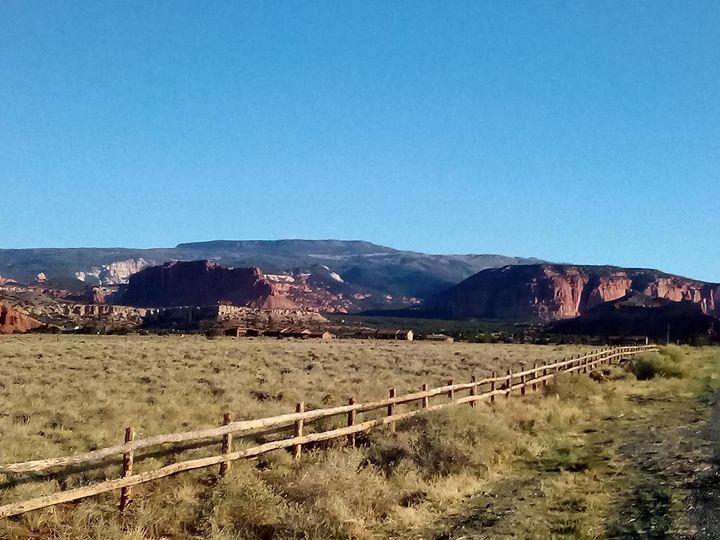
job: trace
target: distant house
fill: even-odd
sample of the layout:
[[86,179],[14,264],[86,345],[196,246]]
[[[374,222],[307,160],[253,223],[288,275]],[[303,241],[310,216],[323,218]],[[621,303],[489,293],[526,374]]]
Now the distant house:
[[384,337],[380,339],[390,339],[408,341],[414,341],[414,334],[413,330],[398,329],[394,331],[378,331],[383,333],[383,335],[388,335],[388,337]]
[[396,340],[413,341],[414,337],[414,333],[412,330],[394,329],[380,329],[378,330],[361,332],[355,336],[368,339]]
[[374,339],[376,336],[376,331],[372,329],[370,330],[364,329],[355,332],[351,334],[343,334],[342,336],[343,338],[364,339]]
[[648,336],[609,336],[607,339],[607,343],[610,345],[648,345],[650,340]]
[[282,337],[282,330],[284,329],[268,329],[263,332],[263,335],[267,337]]
[[439,333],[434,334],[430,334],[426,335],[421,338],[428,341],[442,342],[446,342],[450,343],[454,342],[454,338],[445,334]]
[[325,341],[329,341],[335,339],[336,335],[328,331],[312,331],[311,333],[307,334],[306,338],[321,339]]
[[238,337],[243,337],[248,335],[248,329],[244,327],[237,326],[235,327],[225,328],[225,336]]
[[304,339],[317,339],[330,340],[335,338],[336,336],[328,331],[316,330],[311,330],[306,328],[290,327],[279,329],[266,330],[263,335],[270,337]]
[[309,337],[312,332],[310,330],[301,328],[286,328],[280,331],[280,337],[289,338],[301,339],[305,339]]

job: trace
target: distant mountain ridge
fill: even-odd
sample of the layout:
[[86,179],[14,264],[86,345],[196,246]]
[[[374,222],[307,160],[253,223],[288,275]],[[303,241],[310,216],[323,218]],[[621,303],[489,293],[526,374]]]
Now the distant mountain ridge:
[[182,243],[173,248],[68,248],[0,249],[0,276],[27,283],[35,280],[39,274],[50,280],[73,278],[90,285],[126,283],[130,275],[148,267],[175,261],[213,260],[226,267],[260,267],[265,274],[312,275],[313,286],[329,286],[336,294],[367,296],[384,299],[377,305],[402,307],[434,295],[483,269],[514,264],[536,263],[539,259],[496,255],[435,255],[399,250],[363,241],[321,240],[270,240],[266,241],[244,240],[217,240],[205,242]]

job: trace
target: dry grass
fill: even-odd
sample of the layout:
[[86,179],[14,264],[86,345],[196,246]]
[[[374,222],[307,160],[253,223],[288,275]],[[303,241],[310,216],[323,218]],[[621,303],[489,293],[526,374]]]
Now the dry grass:
[[399,394],[419,390],[423,382],[439,387],[452,377],[459,382],[526,362],[557,359],[581,352],[579,347],[540,347],[516,345],[487,345],[361,341],[354,340],[331,342],[220,338],[209,340],[201,336],[174,337],[108,336],[5,336],[0,341],[0,431],[8,435],[0,446],[0,462],[55,456],[120,442],[125,425],[136,428],[137,437],[217,425],[227,410],[238,420],[293,412],[297,402],[304,400],[308,409],[347,403],[352,395],[357,401],[385,398],[389,387],[394,386]]
[[[442,533],[455,516],[467,512],[468,499],[531,468],[538,481],[547,515],[526,530],[545,534],[566,530],[576,537],[593,537],[608,514],[610,495],[596,480],[601,464],[617,459],[608,448],[584,452],[582,428],[587,422],[627,408],[623,395],[636,384],[682,385],[688,380],[659,380],[636,383],[631,375],[601,384],[580,376],[566,376],[547,389],[522,399],[499,400],[495,407],[460,407],[401,423],[395,436],[381,429],[359,439],[359,448],[351,449],[338,442],[321,449],[308,449],[297,463],[284,451],[273,452],[255,462],[235,462],[228,476],[218,480],[215,470],[188,473],[136,488],[136,500],[124,518],[118,517],[116,492],[74,504],[30,513],[0,525],[0,535],[15,538],[259,538],[430,538]],[[315,407],[346,403],[350,395],[362,400],[386,397],[389,385],[401,393],[418,389],[424,381],[435,387],[454,377],[457,382],[524,363],[557,360],[587,350],[573,347],[339,341],[332,343],[197,337],[24,336],[0,339],[0,463],[66,454],[120,442],[124,425],[133,425],[141,436],[216,425],[228,409],[237,419],[291,412],[300,399]],[[119,474],[117,462],[101,470],[80,471],[68,477],[14,485],[13,478],[0,476],[0,502],[19,500]],[[139,470],[153,468],[174,459],[170,454],[138,459]],[[183,456],[217,454],[218,446],[186,451]],[[590,508],[592,518],[577,517]]]

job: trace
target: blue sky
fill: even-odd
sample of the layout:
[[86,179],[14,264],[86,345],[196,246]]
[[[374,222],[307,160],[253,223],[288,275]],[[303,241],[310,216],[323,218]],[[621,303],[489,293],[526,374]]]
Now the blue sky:
[[4,1],[0,10],[0,247],[75,246],[171,246],[179,242],[218,239],[326,238],[363,239],[395,247],[437,253],[499,253],[573,262],[651,267],[720,282],[720,216],[720,3],[713,1],[424,2],[420,1],[134,2]]

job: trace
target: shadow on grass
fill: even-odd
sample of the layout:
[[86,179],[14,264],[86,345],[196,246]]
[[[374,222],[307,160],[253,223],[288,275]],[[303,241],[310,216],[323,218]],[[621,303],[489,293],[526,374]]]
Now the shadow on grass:
[[648,483],[644,483],[636,487],[618,506],[618,514],[613,522],[608,527],[605,537],[612,539],[627,539],[642,538],[651,540],[668,539],[673,522],[672,513],[672,496],[668,488]]

